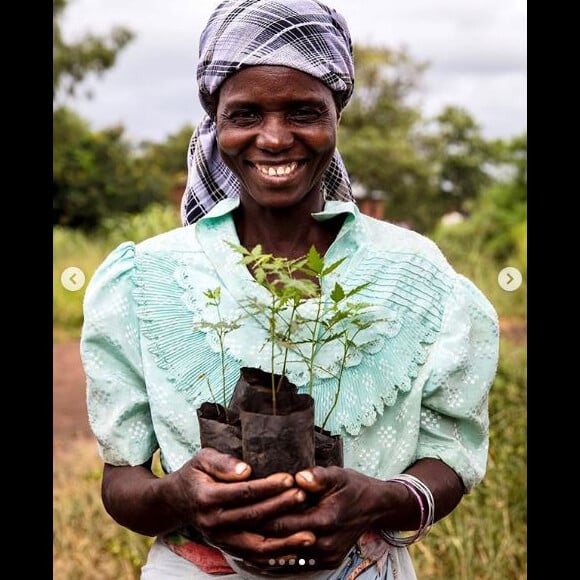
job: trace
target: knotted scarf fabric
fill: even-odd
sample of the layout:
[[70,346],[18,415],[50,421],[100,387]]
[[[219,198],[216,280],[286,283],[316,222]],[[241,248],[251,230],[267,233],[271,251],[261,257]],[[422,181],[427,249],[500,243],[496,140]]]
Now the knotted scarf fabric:
[[[346,22],[342,16],[333,9],[315,0],[225,0],[215,9],[201,35],[197,73],[200,101],[206,113],[192,135],[187,153],[188,177],[182,200],[181,213],[184,225],[193,223],[205,214],[221,199],[239,196],[240,184],[237,178],[223,162],[218,151],[216,127],[214,116],[215,98],[222,82],[245,66],[270,65],[287,66],[304,72],[320,80],[333,92],[339,109],[343,108],[351,98],[354,82],[352,42]],[[350,181],[339,152],[336,150],[323,179],[323,190],[326,199],[349,200],[353,199]]]

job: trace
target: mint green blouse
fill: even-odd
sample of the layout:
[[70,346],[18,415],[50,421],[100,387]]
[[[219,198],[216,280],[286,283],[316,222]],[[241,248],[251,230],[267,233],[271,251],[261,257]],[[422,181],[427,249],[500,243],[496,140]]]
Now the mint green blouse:
[[[323,211],[312,215],[321,221],[341,213],[348,214],[341,230],[325,256],[328,263],[347,258],[325,281],[321,290],[326,297],[337,280],[346,290],[371,282],[356,298],[371,304],[381,322],[358,334],[344,370],[339,399],[325,427],[343,436],[345,466],[382,480],[399,473],[421,457],[439,457],[458,473],[468,491],[484,477],[488,452],[488,396],[497,368],[499,339],[497,315],[491,304],[473,283],[453,269],[433,242],[417,233],[361,214],[353,202],[327,201]],[[87,412],[103,461],[116,465],[141,465],[159,449],[165,470],[176,471],[200,449],[196,410],[201,403],[219,396],[222,383],[220,348],[215,331],[198,323],[217,321],[217,309],[208,307],[205,292],[221,287],[220,316],[233,322],[243,313],[242,305],[246,299],[267,300],[265,290],[257,284],[228,242],[239,244],[231,213],[240,200],[229,199],[219,203],[195,225],[177,228],[137,244],[128,241],[115,248],[97,269],[85,292],[81,355],[87,378]],[[270,371],[270,358],[263,326],[251,319],[226,335],[226,397],[231,397],[241,366],[256,366]],[[343,353],[335,340],[321,349],[314,380],[316,422],[320,425],[334,401],[336,382],[333,377]],[[305,393],[308,379],[304,362],[290,361],[287,375]]]

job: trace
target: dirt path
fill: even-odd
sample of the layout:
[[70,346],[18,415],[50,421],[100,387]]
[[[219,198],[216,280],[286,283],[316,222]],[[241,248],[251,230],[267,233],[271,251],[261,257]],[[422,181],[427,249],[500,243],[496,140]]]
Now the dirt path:
[[81,364],[78,340],[53,345],[53,446],[55,450],[69,445],[80,439],[92,439],[87,417],[85,397],[85,376]]

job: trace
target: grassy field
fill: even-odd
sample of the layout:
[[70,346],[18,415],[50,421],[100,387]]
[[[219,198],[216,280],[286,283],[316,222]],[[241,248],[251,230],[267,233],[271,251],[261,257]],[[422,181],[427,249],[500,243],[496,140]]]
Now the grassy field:
[[[422,580],[523,580],[527,578],[527,474],[526,470],[527,386],[527,353],[525,339],[512,340],[505,336],[501,342],[499,371],[490,396],[490,453],[486,478],[450,516],[435,525],[427,537],[411,548],[418,576]],[[151,540],[123,529],[111,520],[102,507],[100,497],[101,466],[93,443],[82,440],[54,452],[53,470],[53,577],[62,580],[137,580]],[[124,239],[138,240],[178,224],[178,218],[173,210],[157,208],[154,215],[141,216],[123,224],[111,224],[109,231],[91,238],[61,230],[54,230],[54,340],[78,337],[82,314],[81,310],[82,292],[67,292],[60,285],[60,272],[71,264],[84,270],[88,280],[107,252]],[[502,317],[516,320],[525,325],[525,291],[509,293],[498,290],[495,282],[495,266],[480,260],[474,264],[464,263],[464,273],[480,283]]]

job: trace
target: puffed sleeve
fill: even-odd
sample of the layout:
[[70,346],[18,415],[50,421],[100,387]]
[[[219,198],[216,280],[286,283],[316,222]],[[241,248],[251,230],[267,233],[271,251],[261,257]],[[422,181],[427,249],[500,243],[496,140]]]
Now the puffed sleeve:
[[496,374],[499,349],[499,335],[497,314],[485,296],[466,278],[459,276],[446,306],[441,334],[431,354],[431,371],[424,387],[418,448],[418,458],[437,457],[453,468],[462,480],[467,493],[483,479],[487,465],[489,434],[488,395]]
[[87,382],[87,407],[90,426],[97,440],[100,455],[105,462],[115,465],[138,465],[147,461],[158,447],[154,433],[142,367],[139,336],[139,325],[133,298],[134,283],[133,279],[135,248],[134,242],[125,242],[112,251],[95,272],[86,290],[84,300],[84,319],[80,343],[81,355]]

